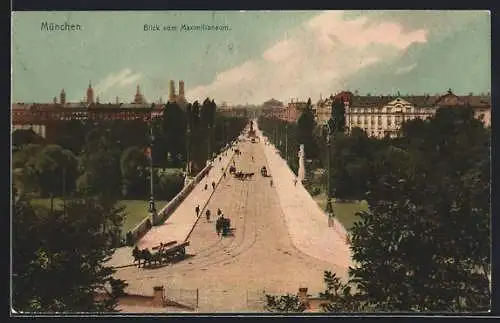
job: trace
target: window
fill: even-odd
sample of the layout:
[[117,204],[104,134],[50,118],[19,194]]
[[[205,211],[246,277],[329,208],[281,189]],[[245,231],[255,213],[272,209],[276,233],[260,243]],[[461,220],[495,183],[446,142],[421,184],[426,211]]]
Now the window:
[[395,118],[395,124],[399,126],[400,125],[402,121],[402,117],[401,115],[397,115]]
[[392,113],[392,108],[391,107],[387,107],[386,110],[387,113]]
[[381,125],[382,123],[382,118],[379,114],[378,119],[378,125]]
[[407,107],[406,109],[406,113],[411,113],[411,107]]

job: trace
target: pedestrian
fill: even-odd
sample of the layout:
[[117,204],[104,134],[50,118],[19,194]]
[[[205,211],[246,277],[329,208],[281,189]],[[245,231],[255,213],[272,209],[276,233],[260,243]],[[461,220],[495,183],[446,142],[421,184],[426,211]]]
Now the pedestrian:
[[212,187],[214,191],[215,189],[215,182],[212,182]]
[[226,172],[224,172],[223,175],[224,178],[226,178]]
[[208,188],[208,184],[206,183],[205,182],[204,190],[207,190]]
[[271,178],[270,182],[270,186],[273,187],[273,181]]
[[219,162],[221,162],[221,156],[219,156]]
[[206,213],[206,219],[208,223],[210,221],[210,217],[211,213],[209,209],[207,209],[205,213]]
[[195,209],[196,215],[197,216],[199,216],[200,208],[198,204]]
[[217,216],[219,216],[219,218],[222,214],[222,212],[220,208],[218,208],[217,211]]
[[216,232],[218,236],[220,236],[221,226],[221,222],[219,217],[216,221],[216,226],[215,224],[216,230]]
[[224,171],[224,167],[222,167],[221,170],[222,174]]
[[253,156],[251,157],[252,161],[254,161],[254,157]]
[[296,186],[297,182],[297,178],[294,178],[294,186]]

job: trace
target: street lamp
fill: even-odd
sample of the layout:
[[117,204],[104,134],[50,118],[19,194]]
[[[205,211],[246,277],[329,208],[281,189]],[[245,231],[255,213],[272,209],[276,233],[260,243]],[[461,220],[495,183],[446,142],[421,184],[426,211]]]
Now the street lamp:
[[331,188],[331,148],[332,130],[328,121],[326,125],[327,134],[326,138],[327,150],[327,195],[326,212],[328,216],[328,223],[329,227],[334,226],[334,217],[335,217],[331,199],[332,199]]
[[207,166],[211,158],[211,126],[209,123],[208,127],[208,131],[207,146]]
[[156,210],[154,196],[154,176],[153,153],[154,138],[153,129],[153,112],[154,104],[152,104],[150,112],[149,128],[150,144],[149,150],[150,172],[150,196],[148,212],[151,213],[153,220],[153,224],[155,223],[156,217]]

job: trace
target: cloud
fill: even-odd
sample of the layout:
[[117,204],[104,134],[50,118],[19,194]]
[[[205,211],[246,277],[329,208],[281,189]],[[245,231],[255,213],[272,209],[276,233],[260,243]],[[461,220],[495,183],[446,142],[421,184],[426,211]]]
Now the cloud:
[[272,97],[287,101],[291,98],[303,99],[319,97],[320,92],[326,95],[341,89],[346,79],[361,69],[374,63],[393,59],[406,50],[411,44],[427,42],[427,32],[424,28],[407,30],[399,22],[379,21],[365,15],[352,19],[346,19],[344,11],[326,11],[314,17],[290,32],[285,37],[263,52],[262,57],[252,60],[218,74],[210,84],[199,86],[187,92],[188,100],[202,99],[207,96],[213,97],[218,101],[226,101],[230,104],[245,103],[260,103]]
[[400,75],[400,74],[404,74],[408,73],[416,67],[418,66],[416,65],[418,64],[414,63],[413,64],[402,67],[400,67],[396,69],[395,74]]
[[95,91],[98,95],[102,95],[109,91],[110,92],[115,92],[120,89],[129,88],[142,78],[142,73],[134,73],[130,68],[125,68],[117,73],[111,73],[99,82],[97,84],[95,87]]

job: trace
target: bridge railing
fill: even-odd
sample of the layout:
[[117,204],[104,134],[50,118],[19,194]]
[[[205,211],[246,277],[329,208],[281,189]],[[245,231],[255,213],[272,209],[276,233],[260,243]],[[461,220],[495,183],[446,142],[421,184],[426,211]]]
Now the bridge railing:
[[[157,213],[160,218],[160,222],[165,222],[168,218],[183,201],[189,194],[193,189],[201,180],[208,172],[212,166],[209,164],[198,173],[194,178],[194,180],[189,183],[172,199]],[[152,220],[151,215],[148,215],[131,230],[127,234],[127,244],[132,245],[142,238],[151,228],[153,224]]]

